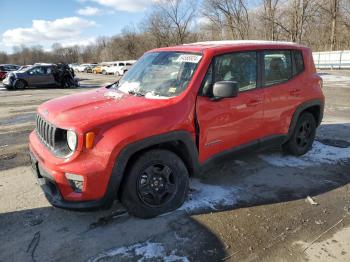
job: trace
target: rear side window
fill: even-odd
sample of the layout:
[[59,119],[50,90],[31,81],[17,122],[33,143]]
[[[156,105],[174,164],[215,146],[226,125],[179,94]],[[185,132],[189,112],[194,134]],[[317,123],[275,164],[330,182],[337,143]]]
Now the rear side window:
[[292,77],[292,67],[291,52],[288,50],[281,51],[264,51],[264,86],[267,86],[287,81]]
[[297,75],[298,74],[304,70],[304,63],[302,53],[300,50],[295,50],[293,51],[294,59],[294,64],[293,75]]

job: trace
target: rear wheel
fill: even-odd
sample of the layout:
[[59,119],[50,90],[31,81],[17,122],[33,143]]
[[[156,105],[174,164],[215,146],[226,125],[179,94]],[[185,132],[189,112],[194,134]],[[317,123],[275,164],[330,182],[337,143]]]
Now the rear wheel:
[[316,122],[314,116],[308,112],[304,112],[299,118],[296,125],[290,138],[282,147],[284,151],[293,155],[299,156],[304,154],[309,151],[312,147],[313,142],[316,134]]
[[182,160],[174,153],[167,150],[163,150],[159,149],[146,152],[137,158],[127,175],[126,180],[123,184],[121,199],[122,204],[128,209],[129,213],[137,217],[148,218],[154,217],[173,210],[181,206],[185,199],[188,189],[188,172]]
[[107,74],[106,70],[103,70],[102,73],[103,75],[107,75]]
[[17,89],[24,89],[26,86],[26,82],[22,80],[21,81],[20,79],[16,81],[14,85],[14,88]]

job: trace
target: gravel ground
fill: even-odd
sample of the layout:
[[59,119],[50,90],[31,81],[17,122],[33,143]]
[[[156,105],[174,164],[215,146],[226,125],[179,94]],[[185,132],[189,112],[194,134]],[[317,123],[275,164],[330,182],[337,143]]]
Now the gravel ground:
[[[350,71],[324,71],[320,73],[324,79],[324,91],[327,100],[324,120],[317,134],[317,139],[311,152],[300,158],[282,155],[278,149],[259,152],[226,161],[191,180],[191,192],[184,206],[178,210],[150,220],[142,220],[129,216],[117,202],[110,210],[91,212],[74,212],[53,208],[46,200],[31,173],[27,153],[28,134],[34,129],[35,108],[43,102],[56,97],[70,94],[101,86],[116,80],[113,76],[78,74],[82,87],[74,89],[29,89],[9,92],[0,86],[0,257],[0,261],[112,261],[340,261],[350,261],[350,103]],[[314,200],[314,206],[305,198],[309,196]]]

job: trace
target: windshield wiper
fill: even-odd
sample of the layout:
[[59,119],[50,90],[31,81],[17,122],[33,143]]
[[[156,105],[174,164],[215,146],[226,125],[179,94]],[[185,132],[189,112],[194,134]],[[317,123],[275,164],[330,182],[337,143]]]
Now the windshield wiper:
[[129,90],[128,93],[132,95],[139,96],[145,96],[145,94],[140,92],[138,92],[134,90]]

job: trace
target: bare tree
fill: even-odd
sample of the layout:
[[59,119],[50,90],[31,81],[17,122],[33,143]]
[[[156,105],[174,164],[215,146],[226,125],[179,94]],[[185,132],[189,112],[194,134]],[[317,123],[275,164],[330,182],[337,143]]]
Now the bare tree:
[[276,24],[275,24],[277,8],[279,1],[280,0],[263,0],[263,5],[264,9],[263,18],[265,22],[265,39],[274,40],[276,40]]
[[203,10],[202,15],[212,21],[217,25],[222,25],[224,30],[228,32],[231,39],[249,39],[249,27],[250,25],[249,20],[249,16],[247,6],[244,0],[205,0],[203,4]]
[[339,11],[339,4],[340,0],[331,0],[331,5],[330,9],[331,17],[331,35],[330,42],[331,42],[330,46],[330,50],[333,51],[336,44],[336,36],[337,22]]
[[156,42],[156,46],[167,46],[173,44],[183,44],[191,33],[191,27],[194,17],[196,6],[197,1],[193,0],[188,1],[182,0],[160,0],[154,5],[153,10],[148,16],[147,20],[144,22],[144,26],[147,32],[153,36]]

